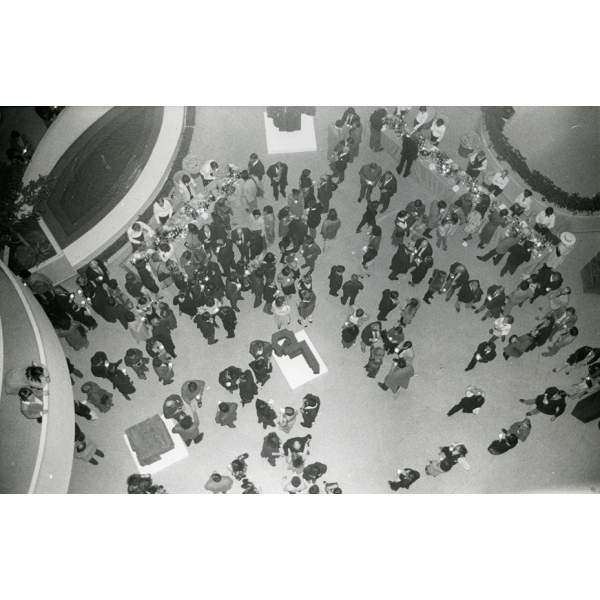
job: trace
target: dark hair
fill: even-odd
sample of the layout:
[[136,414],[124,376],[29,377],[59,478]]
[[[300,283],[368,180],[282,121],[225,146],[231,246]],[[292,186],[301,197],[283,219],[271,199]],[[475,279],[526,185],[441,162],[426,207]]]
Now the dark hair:
[[293,476],[290,481],[293,486],[295,487],[299,487],[301,483],[301,479],[297,476]]
[[420,111],[422,112],[427,110],[427,107],[425,106],[420,106],[419,108],[419,112]]
[[218,404],[218,408],[220,412],[228,412],[229,410],[229,406],[227,403],[223,402],[222,402]]
[[258,155],[254,152],[250,154],[250,159],[257,159],[258,157]]
[[570,335],[575,336],[577,336],[579,332],[577,327],[572,327],[569,331]]
[[406,362],[404,358],[398,358],[396,361],[398,367],[402,368],[406,367]]
[[185,185],[191,181],[190,177],[186,174],[183,174],[181,179]]
[[529,280],[523,280],[519,285],[519,289],[525,290],[528,289],[529,285]]
[[551,207],[547,207],[545,210],[545,214],[548,215],[550,215],[554,213],[554,209]]
[[293,467],[297,468],[303,465],[304,462],[301,456],[297,456],[292,459],[292,463]]
[[211,475],[211,479],[216,482],[222,481],[221,480],[222,478],[220,474],[218,473],[214,473],[212,474]]
[[271,205],[265,205],[263,209],[263,213],[269,214],[273,214],[274,213],[273,208]]
[[215,161],[211,161],[210,163],[210,167],[213,169],[217,169],[219,166],[217,162]]
[[308,492],[310,494],[316,494],[320,493],[320,489],[319,489],[318,485],[314,484],[309,487]]
[[25,372],[26,374],[26,378],[33,381],[40,382],[43,375],[44,371],[43,367],[36,365],[32,365],[27,367]]
[[523,193],[525,198],[526,197],[532,196],[532,194],[531,190],[527,189],[525,189]]
[[336,209],[332,208],[330,209],[329,210],[327,216],[327,220],[337,220],[338,216]]
[[374,236],[379,237],[383,234],[382,233],[381,227],[375,224],[375,225],[372,226],[371,231],[371,235]]
[[439,117],[436,121],[436,123],[439,127],[440,126],[444,124],[444,120],[440,118]]
[[437,206],[441,208],[445,208],[447,207],[447,203],[443,200],[439,200],[437,204],[439,205]]

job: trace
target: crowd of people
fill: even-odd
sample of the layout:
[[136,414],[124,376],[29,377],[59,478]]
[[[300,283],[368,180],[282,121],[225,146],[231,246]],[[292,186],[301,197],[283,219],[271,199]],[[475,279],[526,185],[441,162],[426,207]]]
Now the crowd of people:
[[[363,132],[360,116],[349,107],[335,124],[342,137],[329,154],[329,171],[317,178],[304,168],[295,187],[289,185],[288,166],[279,160],[266,168],[256,153],[251,154],[246,169],[223,168],[213,159],[206,161],[196,178],[190,173],[178,179],[179,191],[188,203],[200,199],[208,210],[193,213],[184,231],[172,236],[173,198],[159,198],[154,207],[155,228],[139,220],[127,230],[132,252],[123,290],[102,260],[92,260],[77,278],[77,290],[70,291],[39,274],[21,273],[24,282],[32,289],[58,333],[75,351],[88,346],[88,334],[98,327],[98,317],[129,332],[133,344],[122,357],[98,351],[91,358],[91,374],[110,383],[127,401],[136,396],[135,378],[146,380],[151,366],[162,386],[175,382],[177,353],[171,332],[179,326],[196,326],[208,347],[236,336],[241,301],[250,298],[251,308],[273,316],[274,330],[297,324],[310,328],[319,305],[312,278],[328,276],[329,293],[348,308],[339,330],[342,348],[350,351],[357,343],[365,357],[365,372],[385,394],[400,395],[415,374],[415,339],[417,324],[433,301],[453,301],[456,312],[465,310],[490,323],[489,336],[478,344],[464,370],[482,369],[501,352],[506,362],[540,347],[549,358],[578,339],[577,313],[559,269],[570,249],[569,240],[553,234],[555,223],[552,207],[533,215],[530,190],[524,190],[513,202],[504,197],[509,173],[503,170],[486,179],[487,156],[478,150],[467,159],[467,174],[482,186],[459,196],[454,203],[434,199],[428,207],[420,198],[409,202],[396,212],[391,240],[383,240],[378,218],[393,206],[399,185],[395,174],[371,160],[360,167],[357,202],[365,212],[345,228],[369,230],[359,269],[338,263],[324,270],[320,267],[327,245],[334,243],[342,224],[333,202],[345,185],[347,165],[359,158]],[[267,431],[259,454],[270,465],[284,464],[282,488],[287,493],[341,493],[340,485],[322,480],[329,467],[309,457],[313,451],[311,435],[287,437],[300,417],[300,427],[311,428],[322,404],[320,398],[307,392],[299,409],[260,398],[273,373],[271,336],[250,341],[248,363],[224,365],[217,380],[233,397],[218,404],[214,422],[234,430],[238,409],[254,403],[258,425]],[[561,369],[585,366],[585,377],[569,392],[551,386],[534,398],[520,400],[530,407],[523,419],[502,431],[488,449],[493,455],[505,452],[529,436],[532,415],[543,413],[555,420],[564,412],[567,400],[599,385],[600,349],[584,346],[573,353]],[[164,400],[163,413],[188,447],[203,441],[199,413],[206,384],[192,379]],[[427,129],[430,142],[438,146],[449,125],[420,106],[404,142],[398,175],[409,176],[417,140]],[[460,234],[465,248],[476,238],[478,261],[505,262],[497,275],[484,283],[472,277],[464,263],[444,261],[448,238]],[[389,256],[389,281],[405,280],[411,292],[404,300],[398,288],[384,288],[378,306],[364,307],[359,300],[372,264],[383,248]],[[260,483],[247,475],[249,450],[230,461],[229,473],[214,471],[203,488],[212,493],[226,493],[237,483],[243,493],[260,493]],[[88,420],[111,408],[114,395],[91,380],[80,387],[87,399],[76,401],[75,412]],[[469,470],[463,443],[448,443],[422,470],[433,478],[459,464]],[[16,384],[25,416],[41,421],[36,372]],[[463,397],[447,408],[448,416],[461,412],[476,415],[484,405],[486,392],[469,384]],[[78,427],[75,438],[75,455],[95,465],[103,455]],[[379,108],[370,116],[370,148],[378,153],[388,111]],[[146,476],[132,475],[126,484],[129,493],[161,493],[166,490]],[[415,467],[401,467],[389,485],[392,490],[407,489],[422,476]],[[531,330],[524,326],[518,310],[526,302],[540,304],[539,318]],[[525,266],[517,288],[506,290],[501,278]],[[536,255],[530,232],[552,241],[541,255]],[[390,114],[407,120],[410,107],[398,107]],[[265,177],[271,186],[273,202],[266,204]],[[514,218],[522,219],[529,227],[514,229]],[[246,214],[245,223],[234,216],[236,207]],[[386,363],[387,374],[379,376]]]

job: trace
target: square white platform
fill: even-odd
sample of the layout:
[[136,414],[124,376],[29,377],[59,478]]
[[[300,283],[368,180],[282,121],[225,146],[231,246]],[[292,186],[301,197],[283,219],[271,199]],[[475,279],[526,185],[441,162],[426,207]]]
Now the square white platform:
[[163,415],[159,415],[161,419],[164,423],[174,443],[174,448],[161,456],[159,460],[151,464],[144,466],[140,465],[137,459],[137,455],[132,449],[126,434],[124,434],[125,442],[130,452],[137,469],[140,474],[148,474],[153,475],[178,462],[188,457],[188,449],[180,435],[171,433],[171,429],[174,425],[175,421],[171,419],[167,420]]
[[305,330],[301,330],[294,333],[298,341],[306,341],[316,358],[320,367],[320,372],[315,375],[305,360],[301,357],[296,357],[292,359],[286,356],[279,357],[273,353],[273,357],[280,369],[289,385],[292,390],[297,388],[315,379],[328,372],[328,368],[314,346]]
[[317,146],[314,123],[314,117],[304,114],[301,115],[301,130],[292,132],[280,132],[274,125],[272,119],[267,117],[267,113],[263,112],[264,117],[267,148],[268,154],[280,154],[306,152],[313,152],[317,150]]

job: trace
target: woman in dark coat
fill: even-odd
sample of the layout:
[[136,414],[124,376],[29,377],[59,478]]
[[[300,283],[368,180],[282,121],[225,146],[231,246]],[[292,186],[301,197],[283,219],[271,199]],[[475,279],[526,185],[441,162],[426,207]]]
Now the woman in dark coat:
[[300,410],[302,417],[301,425],[304,427],[311,428],[317,416],[320,409],[320,398],[317,396],[309,393],[304,396],[302,406]]
[[479,308],[475,310],[475,314],[481,313],[486,308],[486,312],[482,318],[482,321],[491,316],[495,319],[502,315],[502,311],[506,302],[504,287],[500,285],[493,285],[488,288],[483,304]]
[[270,375],[273,369],[271,362],[267,356],[261,355],[249,363],[249,365],[254,373],[255,376],[258,383],[262,386],[270,379]]
[[216,327],[209,313],[206,311],[197,314],[193,320],[205,339],[206,339],[209,345],[219,342],[215,337]]
[[488,452],[494,455],[502,454],[506,452],[515,447],[518,443],[518,438],[516,434],[510,432],[505,429],[502,429],[498,439],[494,440],[488,447]]
[[96,287],[96,289],[92,297],[91,304],[93,309],[108,322],[115,323],[117,320],[119,312],[115,307],[115,301],[107,292],[103,286]]
[[408,284],[412,286],[419,284],[425,277],[430,268],[433,266],[433,259],[431,256],[427,256],[421,262],[411,273],[411,280]]
[[455,306],[456,312],[460,312],[460,304],[463,303],[467,309],[472,308],[474,304],[480,301],[483,294],[483,291],[478,280],[470,280],[462,284],[458,290],[456,302]]
[[281,441],[276,432],[271,432],[264,437],[262,450],[261,451],[261,457],[266,458],[268,462],[271,466],[276,466],[276,460],[281,454]]
[[143,258],[138,258],[133,261],[133,265],[137,272],[138,276],[142,283],[145,288],[152,293],[158,294],[159,288],[150,269],[149,265],[147,260]]
[[221,320],[224,328],[227,333],[227,338],[231,338],[235,337],[235,330],[237,323],[237,318],[234,309],[229,306],[224,306],[220,307],[217,314]]
[[246,404],[251,403],[254,398],[258,393],[258,388],[256,384],[251,370],[248,369],[241,374],[238,381],[239,387],[239,391],[242,407]]
[[396,290],[385,289],[382,294],[382,297],[378,306],[379,311],[377,315],[377,320],[382,321],[387,320],[387,316],[393,309],[397,307],[400,301],[399,298],[399,294]]
[[96,288],[105,284],[111,279],[110,275],[104,263],[100,260],[96,259],[89,262],[84,273],[90,284]]
[[197,306],[191,293],[188,289],[184,291],[181,291],[174,297],[173,301],[173,305],[179,307],[179,314],[186,314],[193,319],[197,313]]
[[352,347],[355,343],[359,333],[359,328],[356,324],[349,322],[345,322],[342,328],[341,336],[342,338],[342,346],[347,349]]
[[242,374],[242,370],[237,367],[231,365],[219,373],[218,379],[220,384],[228,391],[232,394],[235,389],[238,389],[238,380]]
[[391,280],[398,280],[398,274],[406,274],[410,268],[411,262],[411,255],[406,246],[403,242],[400,242],[396,251],[392,258],[390,266],[391,274],[387,277]]
[[147,366],[150,361],[148,358],[143,355],[142,351],[137,348],[129,348],[126,352],[124,359],[124,364],[133,370],[140,379],[145,380],[147,379],[146,374],[149,370]]
[[345,267],[342,265],[335,265],[331,267],[330,273],[328,277],[329,281],[329,294],[333,296],[338,296],[338,293],[342,286],[343,282],[343,274],[345,271]]
[[143,295],[143,284],[141,280],[135,273],[131,272],[127,272],[125,278],[125,288],[128,293],[133,297],[137,299]]
[[269,426],[275,427],[275,421],[277,417],[276,413],[270,405],[266,402],[258,398],[255,403],[258,421],[259,424],[262,424],[264,430]]
[[113,404],[113,395],[99,386],[95,382],[88,381],[81,386],[81,391],[87,395],[86,403],[93,406],[102,413],[108,412]]
[[465,266],[462,263],[456,262],[450,266],[448,274],[442,290],[446,290],[446,301],[449,301],[456,290],[460,288],[469,281],[469,275]]
[[100,351],[95,353],[91,359],[91,371],[94,376],[107,379],[113,384],[113,388],[118,389],[127,400],[131,400],[130,394],[135,393],[136,389],[131,380],[124,369],[119,366],[122,360],[112,363],[108,360],[107,355]]

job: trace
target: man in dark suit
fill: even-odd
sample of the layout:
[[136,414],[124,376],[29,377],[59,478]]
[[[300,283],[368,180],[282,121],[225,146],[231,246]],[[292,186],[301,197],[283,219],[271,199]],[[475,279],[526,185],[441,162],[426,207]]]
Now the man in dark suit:
[[261,182],[265,172],[264,166],[258,157],[257,153],[252,153],[249,158],[248,169],[247,169],[250,176],[254,176]]
[[362,166],[359,172],[360,180],[360,192],[358,202],[361,202],[364,197],[370,202],[372,190],[381,178],[382,170],[380,166],[373,162]]
[[279,161],[269,166],[266,173],[270,180],[275,200],[279,201],[279,192],[285,199],[286,193],[288,168],[287,164]]
[[380,180],[379,185],[380,192],[379,205],[382,206],[381,213],[387,210],[389,206],[391,197],[397,192],[397,181],[395,177],[390,171],[386,171]]
[[370,117],[370,129],[371,133],[370,138],[369,145],[372,150],[376,152],[383,150],[381,143],[381,132],[387,113],[386,109],[382,108],[379,108],[372,113]]
[[221,239],[217,239],[215,247],[215,255],[225,277],[227,277],[232,269],[234,269],[235,261],[233,247],[233,243],[228,239],[225,240]]
[[404,135],[401,154],[401,159],[396,171],[400,176],[404,167],[405,168],[403,177],[408,177],[412,165],[414,161],[418,156],[418,144],[415,139],[408,135]]
[[320,178],[317,190],[317,197],[320,204],[322,213],[328,213],[330,202],[334,191],[338,188],[337,184],[333,182],[331,175],[324,175]]

